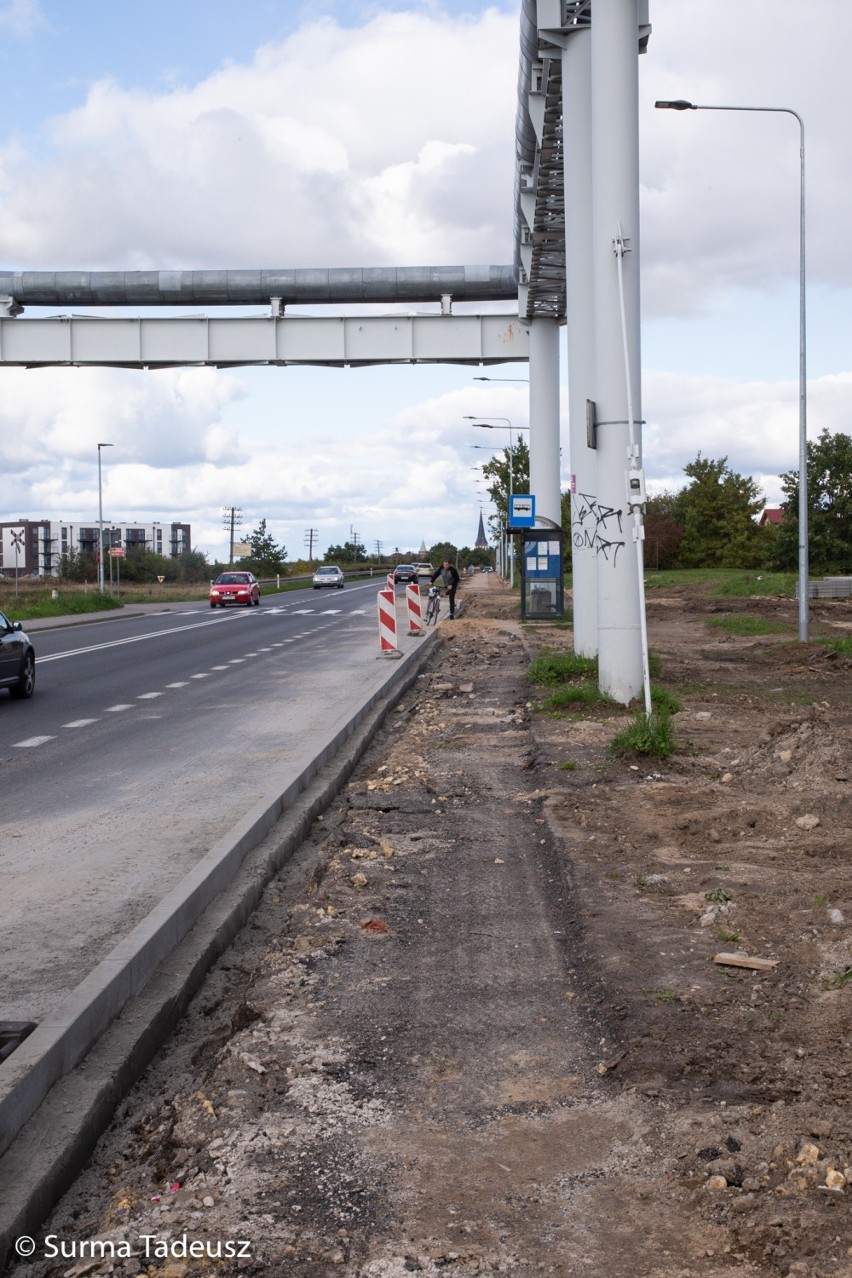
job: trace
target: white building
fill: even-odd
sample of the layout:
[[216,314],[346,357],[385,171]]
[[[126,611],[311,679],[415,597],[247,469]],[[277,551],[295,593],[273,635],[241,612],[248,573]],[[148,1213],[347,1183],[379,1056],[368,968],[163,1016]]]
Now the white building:
[[[62,558],[72,553],[97,555],[98,525],[80,525],[62,521],[21,519],[17,521],[0,523],[0,573],[7,576],[22,575],[45,577],[60,575]],[[176,558],[191,550],[191,525],[174,522],[170,524],[104,523],[103,527],[104,547],[122,547],[127,555],[141,549],[169,558]]]

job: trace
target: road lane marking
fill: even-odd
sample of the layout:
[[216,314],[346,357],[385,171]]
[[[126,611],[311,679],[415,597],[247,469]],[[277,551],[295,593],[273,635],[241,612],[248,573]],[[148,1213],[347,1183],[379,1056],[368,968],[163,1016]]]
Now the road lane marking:
[[188,681],[176,681],[165,686],[169,689],[178,689],[183,687],[188,686]]
[[62,725],[65,728],[78,728],[90,725],[97,722],[99,720],[92,718],[86,718],[69,722]]
[[121,712],[133,708],[133,705],[129,704],[117,704],[106,708],[105,713],[113,712]]
[[14,744],[12,748],[31,748],[39,746],[56,738],[51,735],[44,735],[30,738]]
[[164,694],[161,692],[149,692],[147,693],[138,695],[137,699],[145,700],[158,698]]
[[[231,616],[222,616],[215,619],[183,626],[179,626],[142,635],[130,636],[120,639],[107,641],[85,647],[54,654],[49,654],[38,658],[39,665],[52,661],[100,651],[115,647],[157,638],[166,637],[187,631],[214,625],[224,624],[231,620]],[[233,616],[242,615],[238,613]]]
[[197,673],[190,676],[191,679],[199,680],[204,678],[210,677],[209,672],[202,673]]
[[[211,670],[216,671],[223,671],[228,669],[228,665],[216,665],[212,667],[211,666]],[[177,685],[167,685],[170,686],[179,686]]]

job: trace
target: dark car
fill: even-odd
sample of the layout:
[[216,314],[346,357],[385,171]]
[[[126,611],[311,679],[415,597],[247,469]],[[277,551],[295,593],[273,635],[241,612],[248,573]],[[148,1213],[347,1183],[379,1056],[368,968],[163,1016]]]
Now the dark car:
[[0,687],[8,687],[11,698],[26,699],[33,695],[35,683],[35,653],[32,645],[20,622],[10,622],[4,614],[0,612]]
[[394,584],[402,583],[417,582],[418,578],[418,570],[416,565],[412,564],[403,564],[397,566],[394,570]]
[[259,583],[254,575],[247,571],[229,571],[220,574],[211,585],[209,598],[211,608],[232,603],[259,607],[260,599]]

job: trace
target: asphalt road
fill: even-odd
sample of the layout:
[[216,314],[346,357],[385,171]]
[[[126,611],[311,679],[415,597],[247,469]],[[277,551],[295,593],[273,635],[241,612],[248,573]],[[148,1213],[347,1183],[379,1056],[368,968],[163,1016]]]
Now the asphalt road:
[[269,792],[271,782],[291,767],[294,776],[370,687],[382,685],[387,666],[379,651],[375,580],[338,591],[307,591],[264,597],[260,608],[212,610],[195,604],[163,612],[35,633],[38,687],[31,701],[17,702],[0,695],[0,972],[0,1020],[39,1019],[62,999],[238,819]]

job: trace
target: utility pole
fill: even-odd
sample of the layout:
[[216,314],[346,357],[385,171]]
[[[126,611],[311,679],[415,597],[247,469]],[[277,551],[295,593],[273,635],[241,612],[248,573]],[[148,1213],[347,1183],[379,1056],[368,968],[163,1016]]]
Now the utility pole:
[[308,563],[313,562],[314,556],[313,548],[315,539],[318,535],[318,529],[310,528],[305,531],[305,543],[308,547]]
[[229,567],[233,567],[234,559],[235,529],[236,531],[242,523],[242,508],[237,507],[223,508],[223,528],[229,535],[229,557],[228,561]]
[[376,551],[376,556],[377,562],[381,563],[382,555],[382,549],[383,545],[382,541],[377,539],[375,543]]

